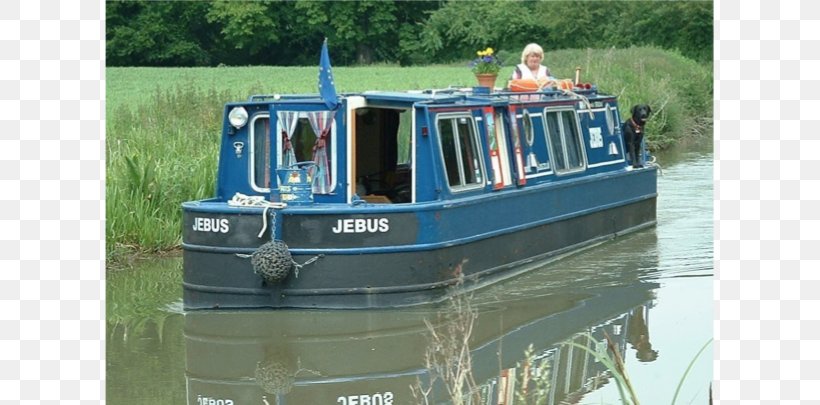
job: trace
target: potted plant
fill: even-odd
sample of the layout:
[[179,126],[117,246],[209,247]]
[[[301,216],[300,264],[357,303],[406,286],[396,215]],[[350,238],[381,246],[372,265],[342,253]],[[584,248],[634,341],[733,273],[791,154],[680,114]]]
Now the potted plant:
[[494,54],[494,50],[489,47],[484,50],[477,51],[477,55],[478,57],[471,62],[471,68],[477,79],[480,86],[485,87],[494,88],[496,79],[502,66],[500,61]]

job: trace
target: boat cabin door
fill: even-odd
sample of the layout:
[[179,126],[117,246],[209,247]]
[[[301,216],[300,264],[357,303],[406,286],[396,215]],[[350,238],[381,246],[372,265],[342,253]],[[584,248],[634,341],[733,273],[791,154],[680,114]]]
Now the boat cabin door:
[[350,200],[362,200],[375,204],[386,204],[409,203],[413,201],[413,130],[413,109],[409,103],[386,103],[375,95],[370,101],[362,97],[348,97],[349,115],[349,124],[347,128],[349,132]]
[[512,184],[511,162],[510,149],[515,150],[515,143],[511,141],[513,136],[517,137],[517,134],[512,134],[510,130],[509,120],[506,109],[497,108],[484,107],[482,112],[484,117],[486,135],[491,167],[493,176],[493,188],[498,189],[503,188]]

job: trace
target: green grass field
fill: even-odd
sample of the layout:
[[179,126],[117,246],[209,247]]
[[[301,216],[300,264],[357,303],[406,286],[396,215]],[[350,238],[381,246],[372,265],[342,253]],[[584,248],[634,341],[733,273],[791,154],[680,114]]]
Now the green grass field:
[[[180,204],[184,201],[208,197],[213,194],[223,103],[245,99],[252,94],[316,93],[318,66],[304,67],[134,68],[106,68],[106,238],[109,263],[115,265],[123,256],[134,253],[154,253],[176,248],[180,242],[181,223]],[[647,128],[650,148],[663,149],[690,137],[711,136],[712,106],[712,69],[671,52],[650,48],[598,50],[565,50],[547,53],[544,62],[558,78],[573,78],[576,66],[582,67],[582,81],[598,84],[599,91],[618,95],[622,110],[640,101],[651,104],[654,116]],[[451,85],[474,86],[475,80],[466,62],[462,65],[415,67],[382,66],[333,68],[338,93],[368,90],[401,90],[445,88]],[[503,85],[513,69],[512,63],[501,71],[497,85]]]

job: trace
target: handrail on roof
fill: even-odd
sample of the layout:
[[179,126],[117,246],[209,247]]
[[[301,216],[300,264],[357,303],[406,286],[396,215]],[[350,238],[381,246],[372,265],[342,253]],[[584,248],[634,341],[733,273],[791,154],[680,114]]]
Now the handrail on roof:
[[267,94],[265,95],[251,95],[248,100],[249,101],[253,102],[254,101],[263,101],[271,99],[276,100],[282,97],[278,94]]
[[446,94],[456,94],[454,93],[466,94],[469,88],[464,86],[456,85],[451,85],[446,88],[434,89],[427,89],[423,90],[423,94],[429,94],[434,96],[439,93]]
[[315,98],[319,98],[319,94],[259,94],[255,95],[251,95],[248,100],[248,101],[252,102],[257,101],[278,100],[285,99],[294,99]]
[[[502,100],[511,101],[545,101],[566,95],[572,97],[595,95],[598,91],[597,86],[593,85],[588,89],[575,88],[571,92],[552,87],[537,90],[521,92],[514,92],[507,88],[489,93],[476,92],[470,87],[451,85],[446,88],[428,89],[418,91],[407,91],[407,93],[425,94],[435,97],[420,102],[426,104],[436,104],[459,101],[494,99],[498,101]],[[275,100],[313,100],[319,98],[319,94],[258,94],[249,96],[249,102],[257,102]],[[367,90],[360,94],[368,94]],[[436,96],[450,96],[448,97],[440,97]]]

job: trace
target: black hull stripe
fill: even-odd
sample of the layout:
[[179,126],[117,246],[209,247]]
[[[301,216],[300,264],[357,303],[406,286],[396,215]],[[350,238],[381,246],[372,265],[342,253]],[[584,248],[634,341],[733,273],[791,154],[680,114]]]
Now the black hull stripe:
[[[388,294],[405,293],[443,288],[454,284],[457,280],[451,279],[440,282],[386,287],[354,288],[291,289],[284,289],[280,291],[281,294],[295,296],[357,295],[368,294]],[[500,266],[465,275],[465,281],[473,281],[479,278],[483,278],[508,268],[518,267],[536,261],[539,266],[544,264],[547,259],[557,260],[567,253],[577,253],[581,248],[595,245],[618,236],[633,232],[656,225],[654,221],[623,230],[614,235],[605,235],[553,251]],[[230,287],[216,287],[199,285],[183,282],[184,288],[189,290],[210,293],[239,294],[259,295],[264,296],[271,294],[271,290]],[[505,273],[505,277],[511,277],[526,272],[529,268],[522,268],[517,271]],[[486,280],[487,284],[498,281],[498,279]],[[485,284],[472,286],[477,289]]]

